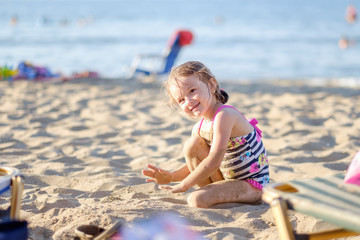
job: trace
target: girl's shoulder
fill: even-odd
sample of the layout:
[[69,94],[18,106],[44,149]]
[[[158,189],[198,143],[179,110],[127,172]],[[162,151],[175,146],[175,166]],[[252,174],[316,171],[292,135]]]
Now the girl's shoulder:
[[215,117],[218,113],[226,111],[227,112],[239,112],[239,110],[233,106],[229,105],[225,105],[225,104],[221,106],[217,109],[217,110],[215,114]]
[[214,118],[213,125],[214,130],[218,129],[220,131],[225,126],[232,129],[231,136],[231,137],[236,136],[242,136],[247,134],[251,132],[253,129],[249,122],[248,121],[239,110],[231,106],[229,107],[223,107]]
[[233,118],[244,117],[238,109],[232,106],[228,105],[223,105],[216,113],[213,120],[215,120],[215,118]]

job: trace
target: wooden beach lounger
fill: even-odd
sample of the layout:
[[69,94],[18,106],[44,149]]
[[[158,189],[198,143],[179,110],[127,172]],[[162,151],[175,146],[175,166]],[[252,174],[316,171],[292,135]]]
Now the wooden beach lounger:
[[[329,239],[356,235],[360,235],[360,186],[344,183],[344,174],[339,174],[331,177],[293,180],[288,182],[271,184],[264,188],[263,200],[271,205],[278,229],[280,240],[306,239]],[[294,232],[288,217],[288,210],[292,210],[298,212],[321,219],[334,225],[340,229],[306,234],[299,234]]]
[[21,202],[23,189],[24,185],[18,169],[6,167],[1,167],[0,165],[0,194],[5,192],[11,188],[10,217],[11,220],[20,220],[20,216]]

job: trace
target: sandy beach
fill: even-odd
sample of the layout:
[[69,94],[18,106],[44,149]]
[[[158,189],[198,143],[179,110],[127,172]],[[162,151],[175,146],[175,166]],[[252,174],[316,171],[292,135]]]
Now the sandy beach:
[[[182,146],[190,134],[193,122],[167,106],[158,82],[122,79],[82,79],[68,82],[46,82],[16,81],[11,85],[6,81],[0,81],[0,145],[1,165],[18,168],[24,176],[25,186],[20,217],[29,222],[29,239],[75,239],[74,229],[83,224],[94,224],[104,228],[119,220],[126,226],[169,212],[185,220],[190,228],[200,233],[207,239],[274,239],[278,239],[277,230],[271,210],[267,203],[249,204],[234,203],[218,205],[208,209],[189,208],[186,203],[188,193],[172,194],[158,188],[156,184],[146,182],[140,171],[149,163],[170,170],[183,165]],[[229,104],[235,106],[248,118],[256,117],[263,132],[263,140],[269,156],[271,182],[331,175],[344,172],[360,147],[360,89],[335,85],[319,86],[288,81],[259,82],[255,83],[245,82],[238,83],[220,81],[220,85],[230,94]],[[291,218],[292,223],[298,231],[319,230],[332,227],[322,221],[295,213]],[[0,196],[0,207],[5,210],[9,203],[9,194]]]

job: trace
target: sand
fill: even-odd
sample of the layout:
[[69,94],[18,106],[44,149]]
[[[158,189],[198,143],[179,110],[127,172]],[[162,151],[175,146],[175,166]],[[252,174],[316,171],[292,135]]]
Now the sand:
[[[21,213],[21,218],[28,221],[30,239],[74,239],[74,228],[83,224],[95,224],[106,229],[117,220],[129,225],[169,212],[185,220],[190,228],[200,233],[207,239],[278,239],[276,225],[270,208],[266,203],[250,204],[235,203],[218,205],[208,209],[189,208],[186,203],[188,193],[172,194],[160,189],[153,183],[146,183],[141,171],[148,162],[169,170],[177,168],[183,164],[182,145],[189,136],[193,122],[167,106],[158,82],[122,79],[82,79],[68,82],[43,82],[17,81],[11,85],[5,81],[0,81],[0,143],[1,165],[18,168],[24,176],[25,182]],[[239,83],[221,82],[221,87],[227,90],[230,96],[229,103],[240,109],[247,118],[256,117],[263,132],[263,140],[269,156],[271,182],[331,175],[344,172],[360,147],[360,88],[350,88],[333,85],[329,86],[315,86],[308,83],[296,83],[289,81],[271,81],[253,83],[243,82]],[[328,224],[316,219],[295,213],[290,220],[297,230],[304,231],[328,228]],[[0,197],[0,206],[3,210],[8,206],[9,193]]]

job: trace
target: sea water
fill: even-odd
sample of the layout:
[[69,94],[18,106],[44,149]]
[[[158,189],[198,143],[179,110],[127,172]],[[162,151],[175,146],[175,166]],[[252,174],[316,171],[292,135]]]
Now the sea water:
[[[192,44],[183,48],[175,64],[191,60],[203,61],[212,71],[219,80],[253,80],[278,78],[285,79],[360,79],[360,19],[351,24],[345,20],[346,7],[352,3],[360,12],[360,1],[332,0],[217,0],[49,0],[0,0],[0,65],[16,66],[20,61],[28,61],[36,65],[46,66],[53,71],[67,75],[88,70],[97,72],[104,77],[122,77],[127,75],[131,62],[136,55],[149,53],[162,54],[171,34],[178,29],[186,29],[193,32],[194,40]],[[346,49],[339,48],[338,43],[342,36],[358,42]]]

